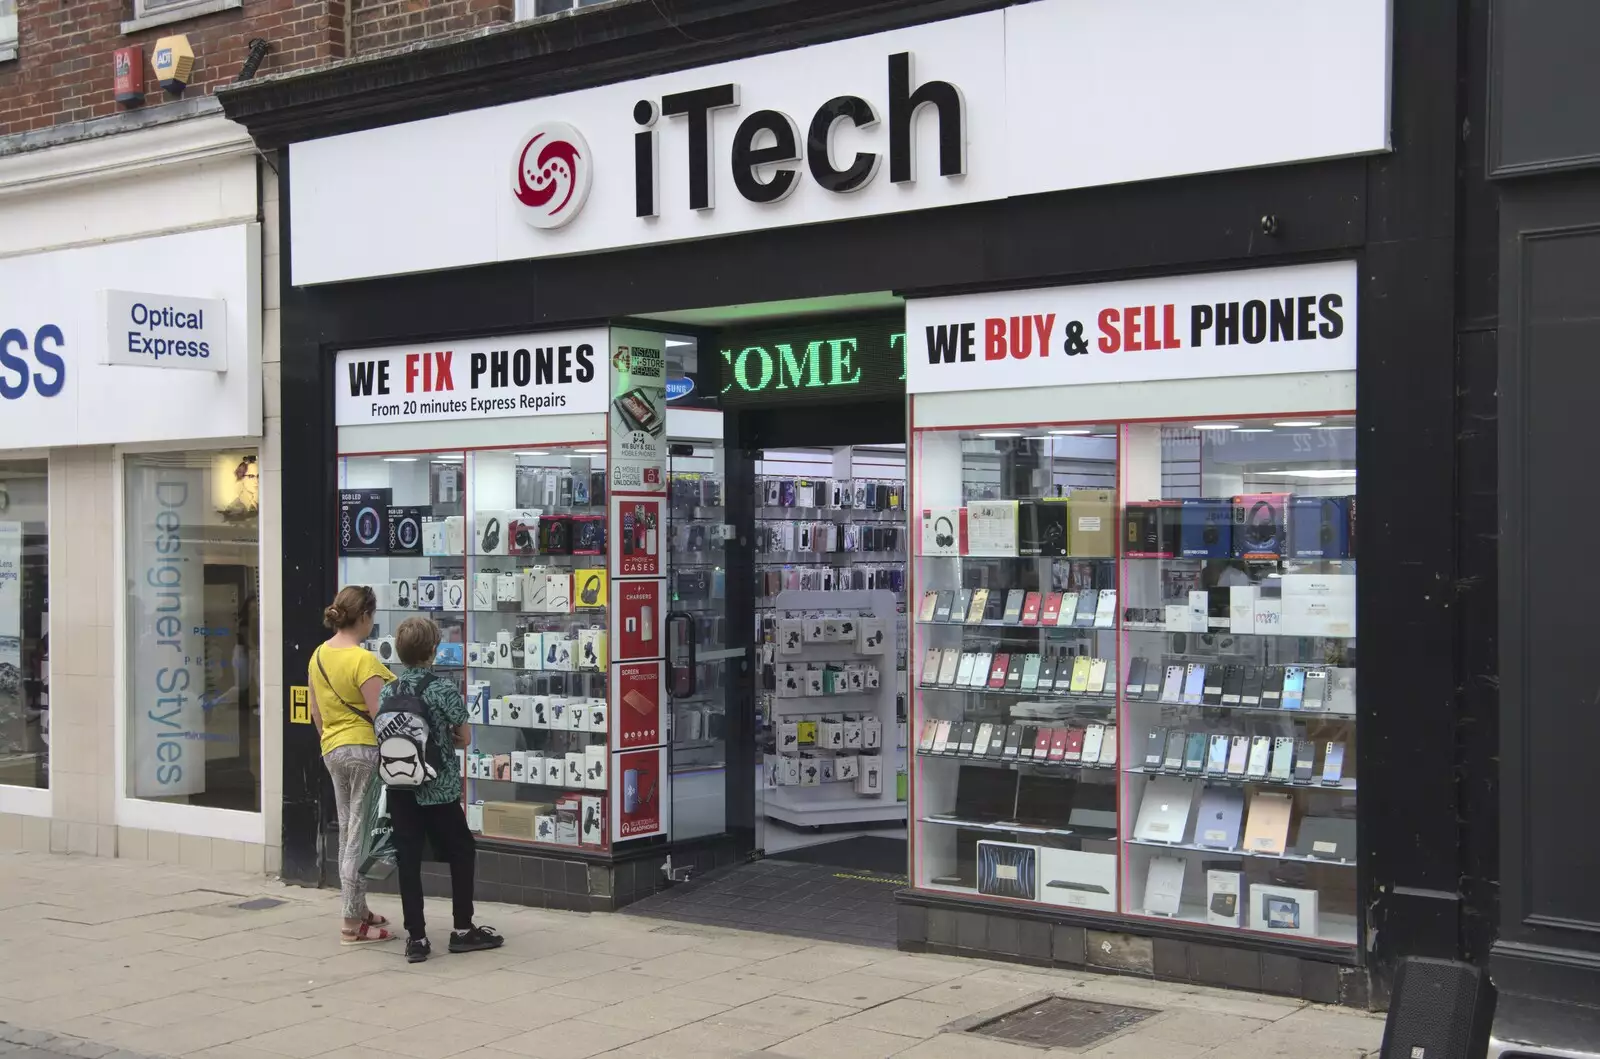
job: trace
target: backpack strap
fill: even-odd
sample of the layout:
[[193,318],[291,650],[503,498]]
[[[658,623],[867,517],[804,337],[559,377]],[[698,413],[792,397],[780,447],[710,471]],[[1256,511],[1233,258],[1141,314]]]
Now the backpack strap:
[[339,694],[320,659],[320,644],[313,654],[313,660],[316,664],[329,689],[339,703],[360,716],[370,724],[374,723],[370,714],[363,708],[359,708],[348,702]]

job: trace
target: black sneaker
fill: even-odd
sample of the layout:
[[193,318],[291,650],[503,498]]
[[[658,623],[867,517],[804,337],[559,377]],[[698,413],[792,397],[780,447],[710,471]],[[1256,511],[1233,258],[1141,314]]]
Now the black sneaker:
[[479,925],[464,931],[455,931],[451,934],[448,947],[451,953],[460,953],[496,949],[504,944],[505,938],[491,927]]
[[431,943],[427,937],[409,938],[406,944],[405,954],[407,962],[413,964],[426,961],[431,954]]

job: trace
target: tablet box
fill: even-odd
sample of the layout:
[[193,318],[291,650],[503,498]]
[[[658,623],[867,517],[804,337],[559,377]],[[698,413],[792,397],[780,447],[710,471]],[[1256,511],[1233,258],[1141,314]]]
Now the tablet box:
[[1111,556],[1116,554],[1117,521],[1114,502],[1114,491],[1109,489],[1073,489],[1066,500],[1067,514],[1067,554],[1077,557],[1088,556]]
[[1239,927],[1242,921],[1244,885],[1242,872],[1227,870],[1208,870],[1207,875],[1207,922],[1212,925]]
[[1313,936],[1318,935],[1318,891],[1257,883],[1249,888],[1249,925],[1251,929],[1274,933]]
[[1049,904],[1111,912],[1115,912],[1116,874],[1116,855],[1041,847],[1039,851],[1039,900]]
[[1208,498],[1190,498],[1182,501],[1181,510],[1180,551],[1183,557],[1196,558],[1229,558],[1232,554],[1233,506],[1230,500]]
[[1341,559],[1350,557],[1350,497],[1291,496],[1287,505],[1288,557],[1298,559]]
[[1346,575],[1287,574],[1280,579],[1282,594],[1282,618],[1280,632],[1286,635],[1305,636],[1352,637],[1356,635],[1355,576]]
[[1290,499],[1287,493],[1237,495],[1233,499],[1233,555],[1238,558],[1258,560],[1270,560],[1282,558],[1285,553],[1286,537],[1286,502]]

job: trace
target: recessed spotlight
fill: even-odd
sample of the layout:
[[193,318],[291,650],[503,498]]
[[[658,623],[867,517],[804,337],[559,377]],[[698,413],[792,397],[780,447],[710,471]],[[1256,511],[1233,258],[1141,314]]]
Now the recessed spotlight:
[[1277,427],[1289,428],[1294,427],[1300,427],[1307,428],[1322,426],[1322,421],[1318,420],[1290,420],[1275,422],[1273,425]]
[[1087,436],[1092,434],[1092,431],[1087,429],[1062,429],[1060,430],[1052,430],[1048,432],[1053,435],[1066,436]]
[[1192,425],[1194,430],[1201,431],[1231,431],[1239,429],[1239,424],[1219,423],[1201,423]]
[[981,432],[976,435],[980,438],[991,439],[998,439],[1019,438],[1023,436],[1020,432]]

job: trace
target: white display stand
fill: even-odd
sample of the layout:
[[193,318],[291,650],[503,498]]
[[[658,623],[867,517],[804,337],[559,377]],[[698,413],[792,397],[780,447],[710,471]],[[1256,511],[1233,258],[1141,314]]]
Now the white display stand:
[[891,638],[883,655],[859,655],[853,642],[805,643],[799,654],[778,655],[778,662],[871,661],[880,669],[879,688],[864,692],[820,697],[773,698],[774,724],[799,717],[843,713],[877,717],[882,726],[882,789],[878,795],[860,795],[849,781],[806,786],[783,785],[764,788],[759,793],[766,817],[793,827],[903,823],[907,817],[907,804],[897,800],[895,773],[903,756],[896,753],[897,695],[896,653],[893,638],[898,603],[894,592],[883,590],[837,592],[789,590],[776,596],[776,616],[816,613],[871,613],[882,619]]

